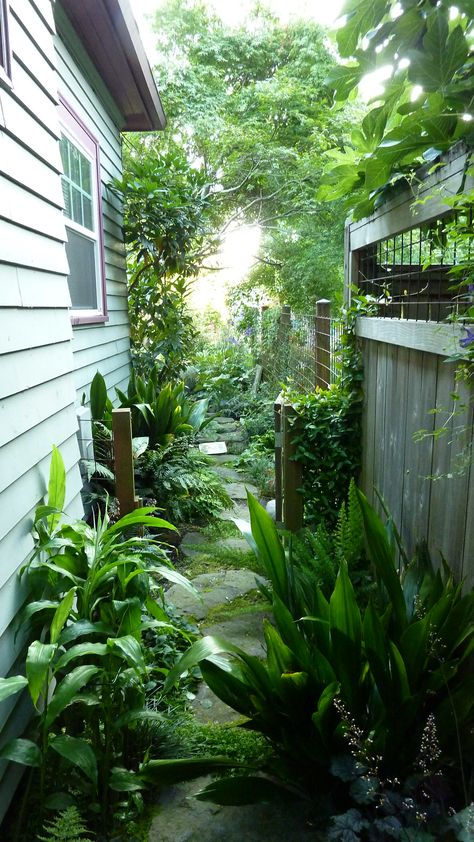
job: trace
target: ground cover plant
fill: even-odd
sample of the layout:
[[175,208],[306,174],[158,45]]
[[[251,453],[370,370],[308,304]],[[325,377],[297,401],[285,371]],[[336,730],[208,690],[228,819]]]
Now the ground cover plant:
[[37,802],[36,819],[41,822],[45,810],[78,805],[101,840],[143,810],[142,792],[150,785],[156,785],[170,774],[173,779],[187,778],[205,768],[213,768],[217,760],[199,766],[196,760],[159,759],[150,755],[148,742],[142,740],[141,754],[137,737],[144,722],[161,719],[167,704],[159,701],[163,680],[176,657],[175,634],[190,642],[191,634],[173,623],[163,598],[163,580],[175,582],[196,593],[187,580],[171,566],[164,548],[151,535],[137,535],[137,528],[175,530],[174,526],[156,515],[154,507],[144,507],[110,524],[106,510],[92,527],[83,521],[69,522],[62,512],[65,499],[65,468],[58,450],[53,450],[47,504],[37,507],[34,524],[35,549],[24,572],[33,595],[20,617],[19,632],[30,640],[25,662],[27,673],[0,679],[0,701],[27,689],[34,714],[26,735],[11,741],[2,748],[0,758],[31,767],[16,830],[18,838],[25,838],[24,818],[29,817],[28,798],[33,790]]
[[[387,821],[378,831],[396,838],[410,838],[411,821],[426,793],[425,810],[417,828],[436,840],[439,828],[452,826],[462,833],[462,819],[453,825],[448,808],[457,813],[470,804],[474,677],[468,668],[474,629],[474,593],[464,594],[447,568],[436,571],[423,547],[412,562],[397,567],[396,550],[380,520],[363,496],[359,494],[369,557],[374,568],[376,591],[362,611],[359,607],[345,559],[341,559],[336,583],[328,600],[316,587],[313,614],[305,616],[295,567],[290,564],[271,518],[250,496],[251,541],[269,579],[275,625],[265,624],[266,657],[263,662],[225,641],[209,637],[196,642],[167,677],[170,684],[191,665],[200,663],[204,679],[218,696],[248,719],[248,724],[271,739],[278,746],[276,760],[266,763],[267,779],[240,777],[212,784],[198,796],[223,803],[240,803],[261,798],[292,796],[309,797],[320,810],[320,817],[328,819],[331,811],[340,817],[333,822],[333,838],[348,839],[343,833],[350,825],[350,814],[342,818],[344,805],[360,812],[360,830],[363,834],[376,807]],[[408,792],[416,809],[397,816],[398,824],[390,821],[389,790],[394,790],[392,804]],[[434,732],[440,751],[426,760],[427,742],[433,743]],[[224,667],[220,658],[221,652],[232,656]]]

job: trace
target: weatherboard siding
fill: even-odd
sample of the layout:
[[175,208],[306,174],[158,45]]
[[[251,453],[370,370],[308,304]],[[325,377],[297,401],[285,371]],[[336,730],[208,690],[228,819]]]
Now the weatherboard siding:
[[[72,517],[83,517],[77,434],[77,410],[82,392],[88,393],[90,382],[97,368],[102,369],[109,387],[126,385],[130,363],[125,267],[119,202],[105,186],[120,173],[121,148],[117,112],[57,5],[54,19],[51,0],[10,0],[10,44],[12,52],[12,85],[0,81],[0,677],[23,670],[21,633],[15,637],[16,618],[27,596],[26,584],[17,575],[33,549],[31,530],[35,508],[46,494],[52,445],[60,447],[67,471],[66,509]],[[109,319],[106,323],[72,328],[67,273],[59,145],[58,92],[66,98],[100,141],[100,148]],[[26,693],[0,703],[0,747],[22,731],[31,711]],[[17,765],[0,762],[0,823],[23,770]],[[61,32],[60,38],[55,31],[55,17]]]

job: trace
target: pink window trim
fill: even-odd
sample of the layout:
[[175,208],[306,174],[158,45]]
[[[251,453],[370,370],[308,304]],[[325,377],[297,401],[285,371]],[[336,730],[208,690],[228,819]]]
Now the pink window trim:
[[100,147],[98,141],[72,107],[63,97],[59,94],[59,108],[61,122],[70,132],[80,140],[95,162],[97,191],[96,195],[97,203],[98,226],[97,235],[98,239],[101,301],[97,303],[102,305],[99,312],[91,311],[90,315],[73,315],[75,310],[71,309],[71,322],[73,326],[84,324],[105,323],[108,319],[106,285],[105,256],[103,226],[100,162]]

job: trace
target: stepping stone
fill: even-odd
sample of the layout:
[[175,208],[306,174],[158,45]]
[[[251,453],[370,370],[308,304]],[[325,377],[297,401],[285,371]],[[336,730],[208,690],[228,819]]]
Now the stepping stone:
[[225,441],[211,441],[199,444],[199,450],[203,453],[209,455],[218,455],[227,454],[227,447]]
[[296,803],[266,804],[221,807],[209,802],[199,801],[192,796],[212,782],[212,776],[204,776],[191,781],[170,787],[160,794],[160,806],[157,814],[153,819],[149,833],[148,842],[228,842],[314,842],[318,837],[315,820],[311,812],[314,808],[311,802],[297,801]]
[[201,574],[191,581],[198,592],[197,597],[180,585],[173,585],[166,591],[166,597],[181,613],[193,616],[197,621],[205,618],[210,608],[229,602],[256,588],[256,573],[243,569],[236,570],[224,570],[211,573]]
[[218,465],[214,467],[214,472],[223,479],[232,482],[242,482],[242,475],[232,468]]
[[245,538],[241,538],[237,537],[233,538],[232,537],[221,540],[218,545],[231,550],[239,550],[245,553],[252,551],[248,543]]
[[254,495],[258,497],[258,490],[255,485],[250,484],[246,484],[242,482],[235,482],[231,483],[226,483],[225,488],[231,499],[236,500],[247,500],[247,490]]
[[222,426],[235,425],[239,423],[237,420],[231,417],[218,416],[218,417],[213,418],[213,423],[214,423],[218,426]]
[[228,520],[241,519],[246,521],[250,520],[248,507],[243,501],[234,503],[233,508],[223,512],[219,516],[221,520]]
[[210,454],[211,459],[213,464],[220,465],[232,465],[235,463],[236,459],[235,455],[228,453],[214,454]]
[[209,542],[208,539],[202,532],[190,531],[185,533],[181,543],[181,547],[189,545],[197,545]]

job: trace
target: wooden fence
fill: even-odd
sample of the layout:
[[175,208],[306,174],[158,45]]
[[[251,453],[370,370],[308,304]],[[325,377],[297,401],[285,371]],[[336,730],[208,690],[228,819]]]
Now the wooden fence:
[[463,382],[457,379],[455,364],[446,361],[448,354],[459,345],[460,329],[452,326],[423,323],[387,324],[386,320],[359,319],[358,333],[361,338],[364,366],[363,458],[361,486],[373,504],[380,510],[377,492],[384,498],[410,554],[419,540],[426,539],[435,562],[440,563],[441,555],[446,558],[459,578],[466,578],[470,585],[474,584],[474,470],[472,463],[473,407],[472,398]]

